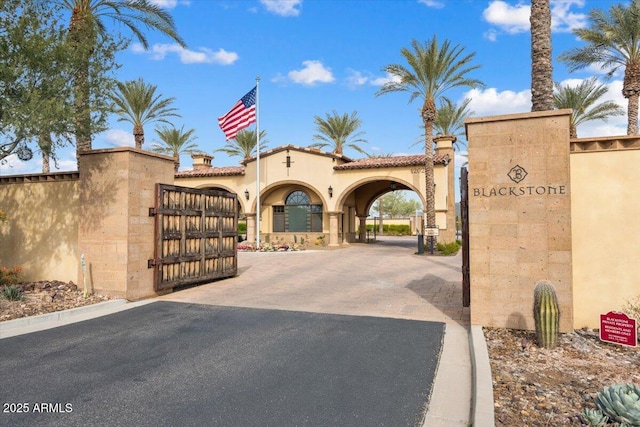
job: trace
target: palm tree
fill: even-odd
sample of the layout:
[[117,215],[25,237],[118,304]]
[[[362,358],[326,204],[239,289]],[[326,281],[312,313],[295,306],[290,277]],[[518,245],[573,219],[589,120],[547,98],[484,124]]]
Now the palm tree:
[[91,57],[98,42],[98,35],[108,33],[102,17],[110,18],[118,23],[122,24],[130,30],[146,50],[149,43],[140,27],[141,23],[148,29],[156,30],[169,37],[185,48],[185,43],[177,33],[173,19],[170,14],[157,5],[145,0],[56,0],[71,12],[69,35],[71,40],[78,48],[79,54],[82,58],[74,83],[76,87],[75,103],[76,107],[76,147],[78,152],[91,149],[91,140],[90,119],[91,112],[89,106],[90,90],[88,72]]
[[162,98],[161,94],[155,94],[157,88],[155,85],[147,84],[140,78],[137,80],[117,83],[117,90],[112,94],[111,99],[114,104],[114,112],[121,116],[117,121],[125,121],[133,124],[133,132],[136,148],[141,148],[144,141],[144,125],[153,122],[158,122],[172,124],[165,118],[170,117],[180,117],[176,108],[170,106],[176,98]]
[[310,147],[317,148],[323,148],[329,146],[333,146],[333,153],[342,155],[345,148],[350,148],[362,154],[367,154],[357,143],[366,143],[367,141],[359,136],[364,135],[365,131],[358,131],[362,123],[358,117],[356,111],[352,112],[350,116],[347,114],[339,115],[335,110],[330,114],[326,113],[326,120],[318,116],[314,116],[314,121],[319,133],[313,136],[314,140],[322,141],[310,145]]
[[154,129],[162,143],[163,144],[154,143],[152,147],[152,151],[162,154],[173,156],[175,160],[174,170],[177,172],[180,166],[180,155],[184,153],[190,154],[198,149],[197,145],[193,141],[198,138],[193,136],[195,129],[190,129],[185,132],[183,125],[179,130],[174,127],[163,127]]
[[[468,116],[474,114],[473,111],[468,110],[468,106],[471,101],[471,98],[465,98],[459,107],[448,98],[442,97],[440,101],[440,106],[437,111],[434,123],[434,130],[436,134],[445,135],[466,136],[465,130],[464,121]],[[454,148],[458,150],[466,144],[458,138],[454,144]]]
[[554,101],[556,109],[573,109],[570,121],[570,138],[577,138],[577,126],[587,121],[600,120],[606,120],[610,117],[624,115],[624,109],[612,101],[597,102],[608,90],[604,84],[598,84],[596,77],[582,81],[577,87],[555,83],[556,92],[554,94]]
[[452,46],[447,39],[439,46],[436,35],[423,45],[415,39],[412,42],[413,51],[407,48],[402,48],[401,53],[407,62],[409,67],[398,64],[389,65],[382,69],[392,76],[392,80],[384,84],[376,94],[378,96],[393,92],[406,92],[410,94],[409,102],[420,97],[423,101],[421,113],[425,131],[425,201],[426,223],[427,227],[432,228],[436,226],[434,187],[433,142],[433,134],[434,124],[437,117],[436,99],[441,98],[447,90],[458,87],[464,87],[475,88],[484,86],[480,80],[468,78],[467,74],[481,67],[471,63],[476,53],[464,54],[464,47],[458,45]]
[[551,28],[551,13],[549,0],[531,0],[531,11],[530,15],[531,35],[531,56],[532,60],[531,81],[532,111],[542,111],[553,110],[554,102],[553,98],[552,59]]
[[[244,159],[248,159],[256,154],[256,130],[250,129],[244,129],[239,131],[234,139],[227,141],[224,147],[216,150],[213,152],[223,152],[229,156],[240,156]],[[260,146],[261,150],[265,148],[268,141],[265,139],[266,135],[266,131],[260,131]]]
[[574,48],[560,55],[559,59],[569,65],[570,71],[574,71],[592,65],[599,65],[604,70],[608,70],[609,77],[621,67],[625,68],[622,92],[623,96],[628,99],[628,106],[627,110],[628,118],[627,135],[638,135],[638,108],[640,89],[640,0],[634,0],[627,6],[619,4],[610,7],[609,14],[600,9],[593,9],[589,15],[589,27],[574,30],[574,34],[586,42],[586,46]]

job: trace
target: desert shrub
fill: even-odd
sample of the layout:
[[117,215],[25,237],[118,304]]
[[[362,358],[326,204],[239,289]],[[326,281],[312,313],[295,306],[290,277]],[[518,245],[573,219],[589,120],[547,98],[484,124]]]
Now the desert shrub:
[[460,247],[459,243],[456,241],[448,243],[437,243],[437,248],[438,252],[444,255],[452,255],[457,253]]
[[10,301],[19,301],[23,299],[23,297],[22,290],[18,287],[14,285],[8,285],[10,286],[6,286],[2,287],[1,294],[4,298]]
[[630,300],[627,300],[625,305],[622,310],[630,317],[636,319],[638,322],[638,329],[640,332],[640,295]]
[[22,267],[18,266],[11,269],[6,267],[0,267],[0,286],[4,286],[15,285],[20,281],[22,271]]

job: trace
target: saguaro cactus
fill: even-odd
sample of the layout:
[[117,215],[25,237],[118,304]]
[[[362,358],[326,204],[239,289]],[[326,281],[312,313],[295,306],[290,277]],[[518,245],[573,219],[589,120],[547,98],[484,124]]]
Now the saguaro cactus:
[[544,348],[553,348],[556,344],[558,334],[560,313],[555,289],[552,283],[546,280],[541,280],[536,284],[534,292],[534,303],[533,312],[535,323],[535,327],[538,345]]

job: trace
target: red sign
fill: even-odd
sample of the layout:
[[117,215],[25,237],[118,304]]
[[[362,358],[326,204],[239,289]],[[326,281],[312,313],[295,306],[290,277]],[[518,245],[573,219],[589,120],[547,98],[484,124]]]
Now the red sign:
[[617,344],[634,347],[637,346],[637,321],[620,312],[611,312],[600,315],[600,339],[607,342]]

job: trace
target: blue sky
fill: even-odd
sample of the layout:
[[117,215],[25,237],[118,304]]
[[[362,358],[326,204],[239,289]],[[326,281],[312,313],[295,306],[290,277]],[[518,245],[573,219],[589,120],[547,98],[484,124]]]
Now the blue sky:
[[[129,48],[118,55],[118,80],[125,81],[141,77],[166,97],[173,97],[182,117],[171,119],[175,127],[195,128],[196,142],[201,150],[210,153],[224,146],[225,138],[217,123],[217,117],[227,112],[237,100],[253,87],[260,75],[259,110],[261,131],[266,129],[269,149],[286,144],[309,146],[316,131],[313,118],[335,111],[341,114],[357,111],[367,143],[362,147],[371,154],[412,154],[422,152],[419,110],[420,100],[410,103],[407,93],[397,93],[376,97],[375,93],[388,78],[381,69],[394,62],[405,65],[399,51],[414,39],[424,42],[434,36],[464,46],[466,52],[476,52],[475,63],[482,67],[470,75],[484,82],[486,87],[480,90],[454,89],[446,95],[458,103],[467,96],[472,99],[470,106],[475,116],[530,112],[530,62],[529,1],[432,0],[150,0],[170,11],[188,47],[184,49],[157,33],[147,33],[151,49],[144,51],[134,39]],[[553,57],[581,43],[570,31],[585,25],[588,12],[593,7],[608,9],[614,1],[552,0],[553,26]],[[622,77],[620,73],[605,81],[603,71],[594,68],[570,74],[565,65],[554,61],[554,81],[574,83],[596,75],[611,88],[606,99],[613,99],[626,110],[627,102],[621,95]],[[131,125],[112,116],[108,131],[95,136],[93,148],[134,146]],[[578,127],[579,137],[626,134],[625,116]],[[12,156],[0,169],[1,176],[41,171],[40,154],[36,153],[30,162],[22,162]],[[58,150],[58,170],[52,164],[52,171],[76,170],[75,147]],[[214,166],[238,165],[239,159],[215,152]],[[156,138],[153,124],[145,128],[145,147],[149,148]],[[112,30],[130,36],[126,29],[105,20]],[[182,156],[180,169],[189,169],[192,163],[189,156]],[[357,158],[363,156],[347,150],[344,154]]]

